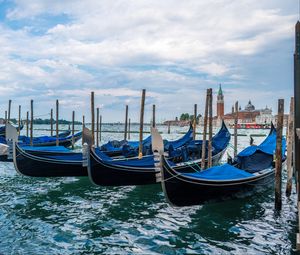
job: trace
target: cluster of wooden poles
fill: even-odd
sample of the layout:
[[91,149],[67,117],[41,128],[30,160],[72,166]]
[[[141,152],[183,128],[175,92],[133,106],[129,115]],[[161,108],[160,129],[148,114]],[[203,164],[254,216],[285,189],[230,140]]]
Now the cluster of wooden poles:
[[[29,135],[30,139],[30,144],[32,147],[33,143],[33,123],[34,117],[33,104],[34,100],[30,100],[30,122],[29,119],[29,111],[26,112],[26,134],[27,138]],[[56,128],[56,144],[58,147],[59,143],[59,102],[60,101],[56,100],[56,122],[55,120]],[[8,108],[9,109],[5,111],[5,123],[6,123],[10,122],[11,118],[10,119],[11,113],[11,106],[12,100],[9,100]],[[75,122],[75,111],[72,111],[72,132],[71,130],[72,136],[72,148],[74,148],[74,144]],[[53,136],[54,130],[53,125],[54,127],[53,110],[51,107],[50,116],[50,135]],[[21,128],[21,121],[22,123],[21,116],[21,105],[19,105],[18,112],[18,135],[20,135]]]

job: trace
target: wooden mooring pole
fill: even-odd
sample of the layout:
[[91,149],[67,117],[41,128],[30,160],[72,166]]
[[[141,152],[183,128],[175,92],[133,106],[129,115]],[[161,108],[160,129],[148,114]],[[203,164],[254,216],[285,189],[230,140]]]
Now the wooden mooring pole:
[[5,125],[7,122],[7,109],[5,112]]
[[83,132],[85,125],[85,117],[83,114],[82,119],[82,146],[84,143],[84,132]]
[[208,120],[208,127],[209,131],[208,138],[208,168],[212,167],[212,117],[213,119],[212,114],[213,116],[212,107],[213,99],[212,94],[212,90],[210,87],[209,92],[209,103]]
[[59,128],[58,123],[59,125],[58,121],[59,123],[59,102],[60,101],[56,100],[56,146],[60,145],[59,144]]
[[276,130],[277,134],[276,139],[276,153],[275,158],[276,156],[275,167],[275,209],[277,210],[281,210],[282,206],[282,196],[281,192],[282,184],[282,132],[283,126],[284,106],[284,100],[279,98],[278,103],[278,109],[277,126]]
[[11,104],[12,100],[9,99],[8,112],[8,122],[10,122],[11,112]]
[[128,140],[130,140],[130,134],[131,124],[131,120],[129,117],[128,126]]
[[290,111],[288,120],[287,135],[287,177],[286,192],[286,196],[289,197],[290,197],[292,189],[292,185],[293,169],[292,167],[293,163],[292,163],[294,155],[293,156],[293,151],[294,131],[294,97],[292,97],[290,103]]
[[51,107],[50,118],[50,133],[52,137],[53,135],[53,110]]
[[126,105],[125,113],[125,117],[124,132],[124,140],[127,140],[127,135],[128,121],[128,105]]
[[26,114],[26,135],[28,138],[29,134],[29,111],[27,111]]
[[238,110],[239,112],[238,105],[238,101],[236,101],[235,106],[235,112],[234,127],[234,157],[238,156],[237,155],[237,140],[238,134],[237,135],[238,128],[237,130],[238,122],[238,114],[239,116]]
[[30,128],[30,144],[32,147],[33,143],[33,100],[31,100],[31,113]]
[[75,140],[74,139],[75,125],[75,111],[72,111],[72,149],[74,149]]
[[197,139],[196,138],[196,132],[197,118],[197,104],[194,104],[194,111],[193,126],[193,140]]
[[156,124],[155,113],[156,115],[155,109],[156,111],[155,107],[156,108],[155,104],[153,104],[152,109],[152,127],[155,128]]
[[167,133],[170,134],[170,131],[171,121],[168,121],[168,129]]
[[140,116],[140,120],[139,137],[139,152],[138,157],[141,158],[142,158],[143,154],[143,132],[144,116],[144,111],[145,101],[146,91],[144,88],[142,91],[141,105]]
[[202,151],[201,168],[201,169],[205,169],[206,167],[205,161],[206,159],[206,141],[207,127],[208,115],[209,97],[209,90],[207,89],[205,105],[204,121],[203,130],[203,136]]
[[100,115],[100,122],[99,126],[100,124],[99,130],[100,128],[99,133],[99,139],[101,143],[102,137],[102,115]]
[[96,110],[97,119],[96,124],[96,146],[98,149],[99,145],[99,116],[100,118],[99,113],[100,115],[99,111],[99,107],[97,107]]
[[18,118],[18,136],[20,136],[21,128],[21,105],[19,105]]
[[[296,185],[297,190],[298,200],[298,218],[300,215],[300,190],[299,186],[300,178],[300,156],[299,158],[300,152],[300,23],[298,20],[295,27],[295,41],[294,64],[294,112],[295,110],[294,119],[294,156],[295,154],[294,161],[294,166],[296,178],[297,186]],[[300,249],[300,235],[298,232],[296,239],[296,247],[299,252]],[[300,219],[298,219],[299,225],[300,230]]]
[[95,135],[94,137],[95,133],[95,115],[94,100],[94,93],[92,90],[91,95],[91,124],[92,140],[92,145],[96,144],[95,143]]

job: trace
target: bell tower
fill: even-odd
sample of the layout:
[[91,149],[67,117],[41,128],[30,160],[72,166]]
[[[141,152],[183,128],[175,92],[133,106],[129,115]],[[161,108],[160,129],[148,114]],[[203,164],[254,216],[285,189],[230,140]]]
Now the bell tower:
[[224,98],[222,88],[220,83],[217,97],[217,115],[218,119],[222,119],[224,115]]

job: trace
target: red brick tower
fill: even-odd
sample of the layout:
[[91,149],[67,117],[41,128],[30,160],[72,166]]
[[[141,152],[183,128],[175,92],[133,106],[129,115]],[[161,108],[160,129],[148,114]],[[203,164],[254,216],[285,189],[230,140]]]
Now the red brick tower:
[[219,89],[217,99],[217,115],[218,119],[222,119],[224,115],[224,99],[223,92],[221,87],[221,83],[219,86]]

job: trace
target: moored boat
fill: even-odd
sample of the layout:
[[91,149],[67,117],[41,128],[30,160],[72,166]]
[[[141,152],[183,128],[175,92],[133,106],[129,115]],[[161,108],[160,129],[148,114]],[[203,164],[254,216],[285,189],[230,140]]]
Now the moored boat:
[[13,158],[14,164],[16,171],[23,175],[34,177],[56,177],[79,176],[87,176],[87,171],[86,167],[83,167],[82,164],[83,157],[81,152],[73,152],[61,146],[57,147],[56,146],[48,147],[31,147],[27,149],[20,147],[18,143],[13,142]]
[[[163,190],[168,202],[172,205],[177,206],[187,206],[203,204],[212,201],[218,201],[236,197],[239,195],[246,195],[259,188],[266,187],[273,182],[275,169],[273,156],[276,146],[276,129],[272,126],[270,133],[266,139],[259,146],[253,145],[248,147],[238,154],[237,157],[232,164],[226,164],[219,166],[215,166],[202,171],[196,171],[188,173],[182,173],[178,171],[170,164],[163,154],[161,157],[161,164],[159,168],[161,169],[161,183]],[[283,140],[282,153],[285,154],[285,140]],[[283,155],[283,163],[285,158]]]
[[[140,159],[137,157],[125,159],[113,159],[103,153],[100,149],[91,147],[89,153],[88,168],[88,172],[90,179],[94,184],[104,186],[115,186],[138,185],[153,184],[159,181],[156,176],[159,172],[155,167],[155,161],[153,155],[149,155],[145,156]],[[213,140],[215,145],[215,149],[213,155],[213,164],[217,164],[226,150],[230,139],[230,133],[224,124],[219,132],[214,136]],[[170,162],[177,171],[184,172],[188,171],[191,167],[194,168],[199,169],[201,163],[201,159],[197,159],[188,163],[182,162],[176,163]]]

